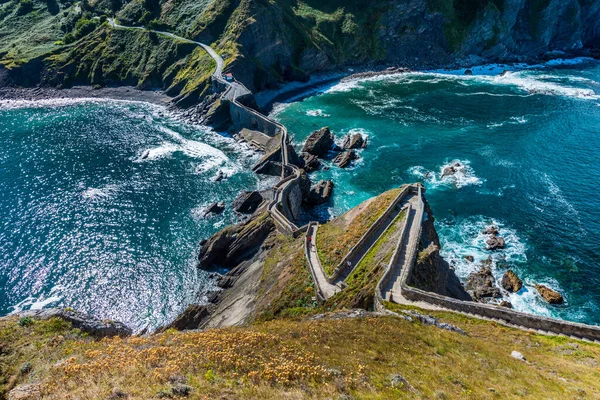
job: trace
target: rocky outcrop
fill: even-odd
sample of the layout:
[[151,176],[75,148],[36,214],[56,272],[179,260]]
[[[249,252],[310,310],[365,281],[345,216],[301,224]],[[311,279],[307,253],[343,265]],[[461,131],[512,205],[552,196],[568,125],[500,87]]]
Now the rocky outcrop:
[[264,240],[274,228],[273,222],[268,215],[264,214],[251,219],[246,222],[228,227],[218,232],[203,244],[198,257],[199,261],[199,267],[203,269],[208,269],[217,264],[223,267],[231,267],[248,258],[255,254]]
[[203,217],[207,217],[211,214],[219,214],[223,212],[225,208],[225,206],[224,202],[215,202],[211,204],[204,210],[203,215]]
[[303,168],[307,174],[314,171],[318,169],[321,165],[320,161],[319,161],[318,157],[315,156],[311,154],[306,153],[301,155],[302,163],[301,168]]
[[504,273],[501,283],[503,288],[509,292],[517,292],[521,289],[523,285],[522,280],[511,270],[509,270]]
[[253,213],[258,207],[262,203],[263,199],[262,195],[257,191],[244,191],[237,196],[232,202],[232,206],[235,211],[241,213]]
[[341,147],[346,150],[351,149],[358,149],[366,147],[366,142],[361,134],[357,133],[351,134],[350,133],[346,135],[346,136]]
[[543,285],[537,284],[534,286],[542,298],[551,304],[563,304],[564,300],[563,296],[559,293]]
[[22,384],[17,386],[8,393],[7,400],[36,400],[42,398],[41,389],[42,389],[40,384]]
[[324,127],[319,130],[313,132],[307,139],[301,151],[305,153],[311,154],[318,157],[324,157],[330,150],[334,149],[335,144],[334,142],[335,138],[333,134],[328,127]]
[[353,150],[347,150],[337,155],[333,160],[333,162],[339,166],[341,168],[345,168],[349,166],[353,160],[357,159],[358,158],[357,153]]
[[315,185],[311,188],[307,198],[304,200],[307,205],[312,206],[326,203],[330,198],[332,196],[334,184],[332,180],[321,180]]
[[441,245],[434,224],[435,219],[427,201],[425,201],[425,211],[428,217],[423,222],[421,240],[425,248],[419,252],[412,273],[407,279],[407,284],[420,289],[455,298],[460,300],[471,301],[472,299],[463,286],[451,267],[446,260],[441,257],[440,252]]
[[495,286],[495,280],[492,274],[491,267],[491,257],[489,259],[483,262],[480,270],[470,274],[467,280],[466,288],[473,298],[481,302],[486,302],[492,298],[501,298],[502,296],[500,289]]
[[491,236],[486,242],[486,246],[488,250],[493,250],[504,249],[505,247],[505,241],[503,237],[499,236]]
[[175,329],[181,331],[185,330],[198,329],[202,324],[210,315],[210,309],[212,305],[202,305],[192,304],[172,322],[164,328],[157,330],[159,332],[168,329]]
[[122,337],[131,336],[132,330],[124,324],[120,322],[108,320],[101,320],[86,314],[69,309],[55,308],[49,309],[35,310],[26,311],[19,313],[19,317],[27,317],[44,320],[52,318],[58,318],[71,323],[72,327],[87,333],[96,338],[119,336]]
[[494,235],[494,236],[499,234],[499,229],[495,225],[492,225],[488,226],[482,230],[482,234],[489,235]]
[[455,162],[454,164],[447,166],[442,169],[441,178],[448,176],[451,176],[455,174],[460,170],[465,168],[464,164],[460,162]]

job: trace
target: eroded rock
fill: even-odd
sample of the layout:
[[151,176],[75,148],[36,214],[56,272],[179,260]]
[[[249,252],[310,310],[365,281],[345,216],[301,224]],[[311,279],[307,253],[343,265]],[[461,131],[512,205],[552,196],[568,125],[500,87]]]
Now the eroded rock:
[[263,199],[262,195],[257,191],[244,191],[237,196],[232,202],[232,206],[235,211],[241,213],[253,213],[258,207],[262,203]]
[[314,155],[318,157],[322,157],[326,155],[329,151],[333,149],[335,144],[334,142],[335,138],[333,133],[330,131],[329,127],[324,127],[319,130],[313,132],[307,139],[301,151],[307,153]]
[[351,149],[358,149],[366,147],[366,142],[363,137],[360,133],[356,133],[352,134],[348,133],[346,136],[341,147],[346,150]]
[[305,203],[312,206],[326,203],[332,195],[334,184],[331,180],[326,181],[322,180],[315,185],[311,188],[307,198],[305,199]]
[[345,168],[350,165],[352,161],[358,158],[357,153],[353,150],[347,150],[337,155],[333,160],[333,162],[339,166],[341,168]]
[[487,298],[498,298],[502,297],[500,289],[495,286],[495,280],[492,274],[490,266],[491,262],[491,259],[484,261],[479,271],[470,274],[467,280],[466,288],[474,299],[480,301]]
[[505,241],[503,237],[499,236],[491,236],[486,242],[486,246],[488,250],[493,250],[504,249],[505,247]]
[[309,173],[318,169],[321,165],[319,159],[315,156],[311,154],[306,153],[301,155],[302,161],[302,167],[305,171],[305,172]]
[[521,289],[523,285],[522,280],[511,270],[509,270],[504,273],[501,283],[504,289],[510,292],[517,292]]
[[551,304],[563,304],[564,300],[563,296],[559,293],[543,285],[537,284],[534,286],[542,298]]
[[222,202],[215,202],[211,204],[204,210],[203,217],[207,217],[211,214],[219,214],[223,212],[225,208],[225,204]]
[[197,329],[204,321],[210,314],[209,305],[202,305],[192,304],[183,312],[172,322],[163,329],[175,329],[180,331],[193,329]]

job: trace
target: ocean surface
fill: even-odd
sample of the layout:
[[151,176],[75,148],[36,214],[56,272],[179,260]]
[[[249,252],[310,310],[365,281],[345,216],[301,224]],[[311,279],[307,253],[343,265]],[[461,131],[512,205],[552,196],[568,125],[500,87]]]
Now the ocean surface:
[[[442,245],[442,255],[454,266],[459,277],[464,280],[485,259],[492,257],[494,275],[498,281],[509,267],[523,279],[525,288],[509,297],[515,309],[577,322],[600,325],[600,64],[592,60],[577,59],[564,62],[556,61],[534,66],[492,65],[473,69],[473,76],[466,76],[462,70],[412,73],[345,82],[314,90],[311,96],[276,106],[272,114],[289,128],[299,148],[313,130],[328,125],[340,141],[346,133],[359,132],[368,138],[369,147],[360,151],[361,159],[345,170],[335,167],[314,173],[312,179],[333,179],[335,183],[333,202],[318,211],[326,215],[339,215],[368,198],[404,183],[420,181],[424,183]],[[482,229],[489,224],[497,225],[507,244],[506,250],[486,251]],[[565,295],[565,305],[551,307],[538,297],[534,288],[535,283],[545,284]],[[441,177],[442,168],[457,161],[464,165],[455,176]],[[468,254],[476,258],[473,264],[464,259]]]
[[[192,301],[199,289],[208,290],[214,285],[207,273],[196,269],[196,258],[200,240],[236,221],[229,207],[222,215],[202,218],[204,207],[217,200],[229,202],[242,190],[249,190],[268,185],[248,169],[257,160],[252,151],[206,128],[190,126],[169,118],[163,108],[142,103],[109,101],[54,100],[37,102],[0,101],[0,315],[22,310],[53,306],[67,306],[104,318],[119,320],[138,330],[157,327],[170,321]],[[229,177],[221,182],[214,181],[220,170]]]

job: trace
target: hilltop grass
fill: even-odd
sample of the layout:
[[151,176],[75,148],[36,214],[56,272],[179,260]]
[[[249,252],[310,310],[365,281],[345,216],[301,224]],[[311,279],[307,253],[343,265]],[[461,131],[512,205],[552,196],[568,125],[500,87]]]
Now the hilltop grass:
[[394,251],[399,237],[401,227],[406,217],[406,211],[404,210],[397,216],[393,222],[367,253],[348,277],[345,282],[347,286],[344,290],[339,292],[326,302],[326,307],[335,308],[351,308],[360,307],[368,310],[373,308],[373,300],[376,287],[392,257]]
[[[316,244],[319,257],[324,270],[330,276],[347,253],[359,240],[369,228],[385,211],[392,201],[399,193],[401,189],[397,188],[388,191],[348,212],[336,219],[336,220],[320,226],[317,232]],[[350,215],[359,210],[361,210],[360,214],[354,218]]]
[[[35,321],[21,326],[15,317],[0,319],[0,368],[4,393],[19,383],[40,383],[44,399],[89,399],[108,398],[116,387],[132,400],[171,395],[171,388],[181,382],[191,386],[190,399],[208,399],[217,396],[240,399],[305,398],[339,398],[345,397],[379,399],[402,398],[441,398],[445,399],[488,398],[518,399],[525,398],[597,398],[600,394],[600,346],[563,338],[535,335],[489,322],[447,313],[437,316],[466,330],[468,336],[393,317],[293,321],[281,319],[244,328],[219,329],[202,332],[167,332],[146,337],[117,338],[95,341],[59,320]],[[521,351],[529,361],[525,362],[510,357],[511,350]]]

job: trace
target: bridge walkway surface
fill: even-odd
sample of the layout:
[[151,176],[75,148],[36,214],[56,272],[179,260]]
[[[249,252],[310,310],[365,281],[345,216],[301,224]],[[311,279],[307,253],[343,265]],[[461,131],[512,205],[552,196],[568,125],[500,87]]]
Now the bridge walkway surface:
[[[565,321],[523,313],[491,305],[458,300],[406,286],[407,278],[414,264],[417,253],[424,211],[421,186],[414,195],[415,187],[410,185],[413,195],[408,195],[403,207],[396,205],[393,211],[396,215],[405,207],[409,210],[396,250],[384,275],[378,283],[375,296],[377,309],[382,309],[382,300],[389,300],[397,303],[413,305],[428,309],[452,311],[476,318],[492,321],[511,327],[541,334],[566,335],[572,338],[600,343],[600,327]],[[317,298],[322,301],[332,296],[344,287],[343,281],[385,231],[395,219],[390,216],[385,221],[349,259],[352,267],[347,271],[340,270],[337,278],[329,281],[324,273],[316,250],[315,241],[319,223],[313,222],[298,228],[290,217],[289,210],[278,211],[278,204],[285,204],[284,197],[290,192],[289,188],[301,179],[301,170],[296,166],[289,163],[288,148],[289,139],[286,127],[237,101],[238,98],[251,93],[244,85],[236,80],[230,81],[223,78],[224,61],[215,50],[208,45],[179,36],[169,32],[148,29],[144,27],[130,27],[117,24],[113,18],[108,18],[109,25],[116,29],[137,29],[151,32],[200,46],[215,60],[216,67],[212,77],[227,88],[220,98],[230,101],[239,107],[272,125],[281,136],[282,168],[281,180],[275,187],[275,198],[269,205],[268,209],[280,231],[294,237],[305,232],[305,253],[316,288]],[[313,241],[307,241],[310,235]],[[410,295],[412,300],[406,297]]]

